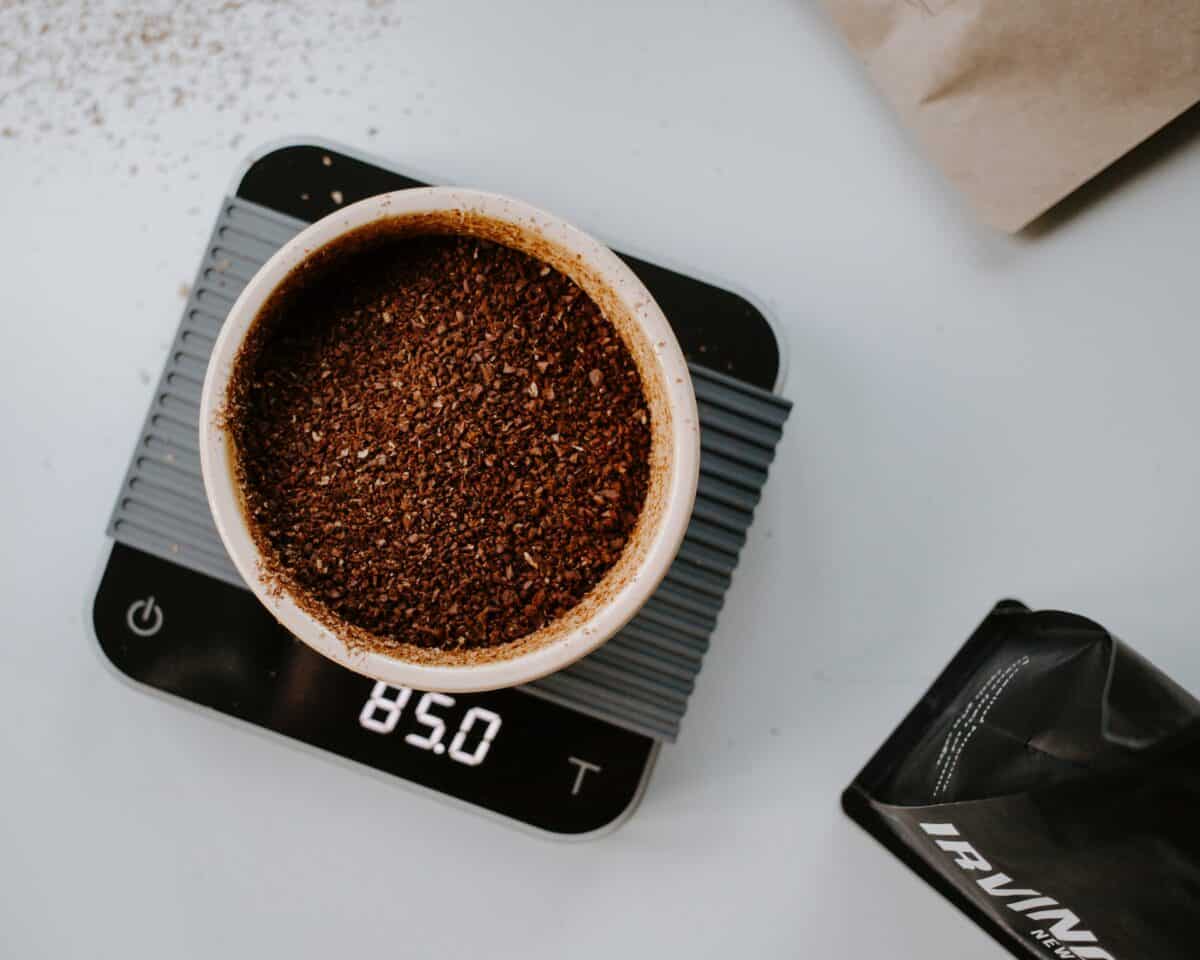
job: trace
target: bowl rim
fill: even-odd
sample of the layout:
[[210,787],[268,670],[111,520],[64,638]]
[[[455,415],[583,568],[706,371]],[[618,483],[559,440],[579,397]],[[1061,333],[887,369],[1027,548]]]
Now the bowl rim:
[[[276,251],[248,282],[232,306],[214,344],[200,397],[200,459],[205,491],[218,533],[238,572],[258,599],[288,631],[313,650],[353,671],[389,685],[453,693],[477,692],[520,685],[558,671],[598,648],[630,620],[656,590],[678,552],[691,517],[698,481],[700,452],[698,411],[686,359],[664,314],[636,274],[606,246],[560,218],[520,200],[494,193],[455,187],[421,187],[380,194],[346,206],[311,224]],[[262,306],[292,270],[314,252],[347,233],[380,220],[432,213],[462,212],[511,225],[537,235],[580,261],[614,294],[646,338],[661,374],[662,394],[671,413],[670,468],[658,523],[635,570],[581,623],[545,643],[511,657],[468,664],[429,664],[347,645],[334,630],[303,608],[290,594],[267,581],[259,551],[244,514],[227,433],[220,416],[238,353]]]

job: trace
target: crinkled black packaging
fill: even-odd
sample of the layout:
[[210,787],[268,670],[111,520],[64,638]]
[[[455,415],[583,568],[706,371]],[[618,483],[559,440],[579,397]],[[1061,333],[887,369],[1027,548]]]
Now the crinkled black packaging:
[[1017,957],[1092,960],[1197,960],[1200,956],[1200,703],[1094,621],[1065,612],[1035,612],[1010,600],[998,605],[842,796],[847,813]]

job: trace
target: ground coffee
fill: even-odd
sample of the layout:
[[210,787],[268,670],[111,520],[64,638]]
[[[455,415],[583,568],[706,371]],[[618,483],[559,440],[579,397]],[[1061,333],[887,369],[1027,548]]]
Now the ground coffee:
[[593,301],[562,273],[523,253],[476,238],[445,236],[391,237],[374,240],[292,281],[265,306],[238,359],[225,414],[235,445],[248,519],[273,579],[321,619],[339,618],[368,634],[357,642],[385,648],[402,643],[452,650],[490,648],[529,635],[574,607],[618,560],[642,508],[649,482],[650,416],[637,367],[620,337]]

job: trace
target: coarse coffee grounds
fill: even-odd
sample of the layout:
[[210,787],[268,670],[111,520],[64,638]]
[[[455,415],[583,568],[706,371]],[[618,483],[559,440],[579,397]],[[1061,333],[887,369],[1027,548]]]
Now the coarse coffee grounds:
[[247,516],[271,576],[321,619],[330,613],[368,635],[356,642],[385,649],[404,643],[445,650],[486,650],[532,634],[577,605],[618,560],[642,509],[649,483],[650,415],[639,372],[620,336],[591,299],[569,278],[525,253],[471,236],[386,236],[304,277],[266,304],[238,358],[224,415],[235,445]]

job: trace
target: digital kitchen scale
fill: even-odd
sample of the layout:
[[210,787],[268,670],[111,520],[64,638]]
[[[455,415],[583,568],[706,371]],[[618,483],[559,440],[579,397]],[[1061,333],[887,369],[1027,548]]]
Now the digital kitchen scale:
[[555,835],[585,835],[616,825],[633,810],[651,771],[660,742],[674,740],[791,405],[773,392],[781,375],[780,345],[762,312],[738,294],[650,263],[625,257],[665,311],[692,366],[702,423],[701,481],[693,517],[679,555],[659,590],[627,628],[579,663],[524,688],[455,696],[378,684],[325,659],[291,637],[242,585],[217,536],[204,495],[198,456],[199,393],[215,336],[239,291],[267,257],[304,226],[346,204],[386,191],[422,186],[422,182],[336,148],[302,144],[270,149],[250,163],[220,211],[108,527],[114,541],[94,600],[93,621],[100,646],[118,670],[141,683],[376,768],[441,795]]

